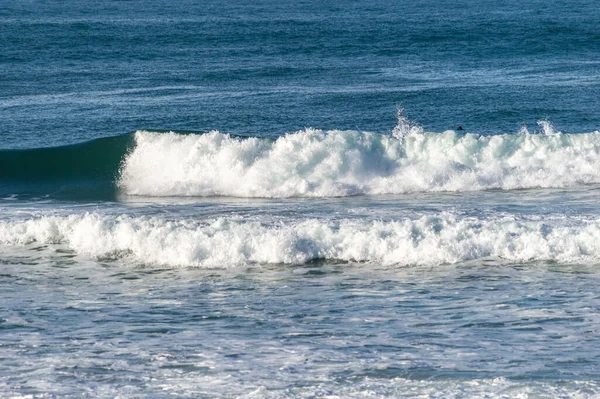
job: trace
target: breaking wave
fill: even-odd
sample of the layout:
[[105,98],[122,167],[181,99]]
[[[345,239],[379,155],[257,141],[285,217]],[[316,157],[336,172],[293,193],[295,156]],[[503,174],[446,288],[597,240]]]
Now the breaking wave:
[[540,122],[543,132],[532,134],[524,130],[518,133],[488,136],[451,131],[440,133],[427,133],[404,118],[390,135],[353,131],[307,129],[275,138],[239,137],[214,131],[202,134],[143,131],[61,147],[18,150],[0,150],[0,195],[36,193],[71,196],[114,197],[120,194],[135,196],[226,196],[275,198],[298,197],[328,197],[446,191],[468,191],[492,189],[558,188],[600,183],[600,132],[573,134],[556,132],[548,122]]
[[594,263],[600,261],[600,219],[576,219],[559,216],[542,218],[498,214],[487,218],[469,217],[454,213],[446,212],[434,215],[423,215],[394,221],[287,219],[269,221],[219,218],[201,221],[185,219],[172,220],[157,216],[102,215],[95,213],[38,216],[24,220],[0,221],[0,244],[12,246],[31,245],[54,245],[67,248],[81,255],[95,258],[128,259],[137,263],[173,266],[188,266],[224,268],[252,264],[302,264],[321,259],[354,262],[373,262],[386,265],[430,265],[451,264],[488,258],[494,258],[511,262],[556,261],[564,263]]
[[250,197],[319,197],[388,194],[440,191],[465,191],[493,189],[555,188],[600,183],[600,132],[581,134],[567,134],[550,131],[546,134],[523,133],[486,136],[449,131],[442,133],[426,133],[413,128],[391,135],[351,131],[327,131],[308,129],[272,140],[256,138],[236,138],[216,131],[201,135],[162,134],[139,131],[135,133],[135,147],[125,158],[118,183],[121,191],[129,195],[150,196],[227,196]]

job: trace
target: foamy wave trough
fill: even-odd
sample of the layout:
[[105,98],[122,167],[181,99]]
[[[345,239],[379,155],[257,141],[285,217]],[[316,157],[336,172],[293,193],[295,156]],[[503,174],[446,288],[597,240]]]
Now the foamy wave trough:
[[577,134],[556,133],[544,125],[545,134],[519,134],[484,136],[449,131],[442,133],[425,133],[412,129],[399,137],[353,131],[325,131],[310,129],[283,136],[273,141],[255,138],[239,139],[217,132],[200,135],[188,135],[138,131],[135,135],[136,145],[124,160],[118,185],[124,193],[132,195],[163,196],[205,196],[280,197],[306,196],[319,197],[371,194],[392,194],[429,191],[466,191],[499,188],[505,190],[538,187],[566,187],[600,182],[600,132]]
[[349,220],[335,221],[307,220],[271,222],[249,221],[221,218],[208,221],[174,220],[144,216],[112,216],[87,213],[67,216],[43,216],[20,221],[0,221],[0,245],[54,244],[66,247],[86,256],[101,258],[125,258],[139,263],[177,266],[228,267],[258,263],[278,263],[301,264],[317,259],[333,259],[355,262],[373,262],[392,265],[430,265],[449,264],[490,257],[519,262],[554,260],[562,262],[596,262],[600,260],[600,220],[572,220],[559,217],[551,221],[511,216],[497,216],[486,220],[446,213],[435,216],[423,216],[415,220],[381,221]]

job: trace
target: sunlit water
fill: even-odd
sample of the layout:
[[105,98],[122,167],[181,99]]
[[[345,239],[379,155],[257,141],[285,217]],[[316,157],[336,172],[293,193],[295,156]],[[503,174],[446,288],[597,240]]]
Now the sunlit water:
[[168,398],[172,397],[317,398],[595,398],[600,396],[600,201],[600,62],[599,9],[595,1],[522,1],[516,2],[419,0],[411,3],[387,0],[361,1],[96,1],[46,2],[36,0],[1,4],[0,16],[0,398]]
[[[180,265],[159,266],[138,261],[139,255],[110,253],[93,258],[80,254],[75,244],[50,237],[46,241],[7,247],[2,252],[2,361],[5,366],[0,387],[4,395],[129,397],[136,396],[347,397],[380,396],[403,397],[591,397],[599,392],[597,367],[600,294],[597,261],[561,263],[550,261],[513,262],[492,257],[442,264],[418,265],[319,259],[297,264],[220,264],[210,269]],[[86,213],[160,218],[189,222],[218,217],[286,224],[309,219],[331,224],[335,219],[398,221],[415,214],[437,215],[447,213],[484,220],[491,213],[545,220],[551,226],[553,215],[560,214],[573,223],[599,213],[595,186],[583,189],[452,194],[300,200],[166,199],[141,201],[130,198],[118,205],[2,202],[3,215],[10,214],[11,223],[36,216]]]

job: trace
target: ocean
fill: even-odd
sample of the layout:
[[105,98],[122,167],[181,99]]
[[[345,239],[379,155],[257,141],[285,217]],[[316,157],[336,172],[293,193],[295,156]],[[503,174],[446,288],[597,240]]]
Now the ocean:
[[17,0],[0,6],[0,398],[599,398],[600,392],[600,8],[595,1],[350,0],[114,1],[61,1]]

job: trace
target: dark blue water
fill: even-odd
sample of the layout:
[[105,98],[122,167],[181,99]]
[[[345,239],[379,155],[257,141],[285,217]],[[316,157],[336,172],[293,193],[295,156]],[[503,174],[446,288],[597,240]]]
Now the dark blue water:
[[600,9],[594,1],[313,1],[41,1],[4,1],[0,7],[0,397],[226,397],[593,398],[600,394],[598,287],[600,256]]
[[594,1],[557,2],[533,1],[508,2],[502,5],[492,1],[342,2],[265,1],[199,2],[95,2],[12,2],[2,7],[0,33],[2,42],[0,108],[2,147],[26,147],[73,142],[147,128],[207,131],[213,129],[231,133],[255,135],[277,135],[308,127],[327,129],[357,129],[386,133],[395,125],[395,111],[399,105],[428,131],[441,131],[461,126],[475,133],[516,133],[522,124],[533,125],[540,119],[550,119],[562,132],[591,132],[599,127],[600,35],[597,30],[598,10]]

